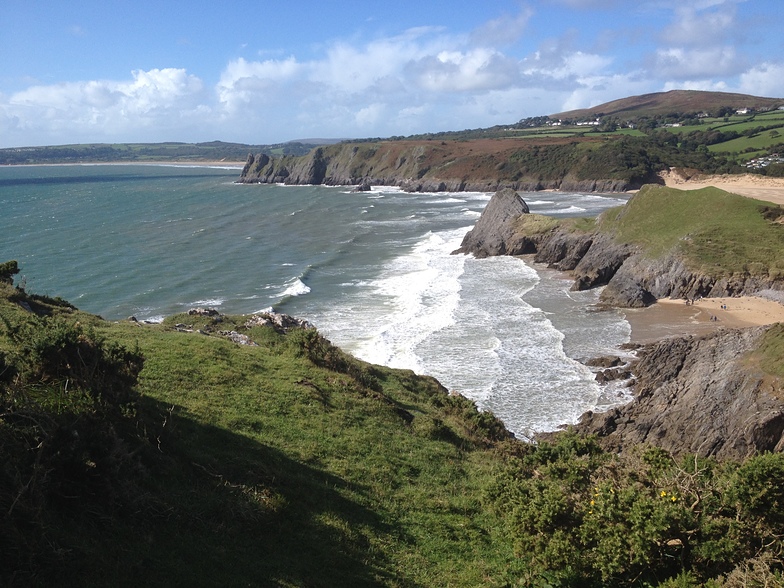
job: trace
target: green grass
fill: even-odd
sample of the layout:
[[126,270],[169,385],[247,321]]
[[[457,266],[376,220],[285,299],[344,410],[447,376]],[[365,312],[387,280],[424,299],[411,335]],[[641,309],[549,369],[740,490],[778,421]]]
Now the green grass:
[[782,124],[782,130],[766,130],[750,137],[741,137],[713,145],[709,146],[709,150],[716,153],[742,153],[747,150],[752,149],[762,152],[773,146],[784,142],[784,124]]
[[527,235],[536,235],[545,233],[551,230],[560,224],[560,220],[547,216],[533,213],[521,215],[514,221],[514,228],[516,232]]
[[[750,495],[763,469],[780,482],[781,460],[748,461],[749,482],[736,487],[754,498],[758,513],[744,511],[745,494],[695,521],[682,500],[677,528],[638,526],[633,519],[650,511],[669,517],[674,511],[660,499],[662,476],[634,456],[619,465],[592,441],[567,434],[555,445],[530,446],[511,439],[498,421],[462,397],[449,395],[435,380],[406,371],[370,365],[342,353],[313,330],[296,329],[284,335],[268,327],[244,327],[245,317],[172,316],[159,325],[104,321],[55,299],[32,296],[10,285],[5,275],[0,285],[0,503],[4,526],[0,537],[0,582],[5,585],[122,586],[222,585],[231,586],[580,586],[627,585],[643,571],[653,586],[679,572],[704,579],[746,564],[782,517],[777,501],[784,492],[780,483],[765,486],[771,497]],[[609,526],[593,515],[594,485],[618,487],[628,504],[618,504]],[[727,522],[751,531],[730,537],[732,550],[716,564],[706,565],[701,541],[725,540],[720,524]],[[763,348],[764,361],[780,370],[781,330]],[[258,346],[238,346],[221,336],[219,330],[235,330],[249,335]],[[699,496],[713,492],[713,482],[692,477],[689,487]],[[694,550],[672,548],[667,542],[673,536],[693,537]],[[644,551],[629,561],[619,533],[637,550],[644,531]],[[530,225],[546,231],[552,219],[530,214]],[[575,230],[590,229],[588,222],[575,218]]]
[[713,188],[689,191],[646,185],[626,206],[606,212],[601,218],[600,230],[612,233],[617,240],[641,245],[650,257],[659,257],[671,251],[681,253],[693,269],[715,276],[724,276],[736,274],[781,277],[784,273],[784,226],[765,217],[762,204],[758,201]]
[[764,341],[760,348],[761,360],[760,364],[766,373],[780,378],[784,378],[784,347],[784,324],[779,323],[775,325],[766,333]]
[[[447,394],[435,380],[404,371],[371,366],[341,353],[311,331],[282,335],[267,327],[242,328],[243,317],[227,317],[220,323],[181,314],[160,325],[140,325],[132,322],[110,323],[78,311],[45,307],[47,311],[82,329],[94,329],[96,337],[137,350],[146,358],[138,380],[140,426],[146,433],[144,476],[137,481],[120,480],[117,484],[132,496],[133,517],[121,516],[88,498],[83,504],[87,512],[51,509],[40,515],[39,556],[54,562],[35,571],[35,581],[65,585],[99,585],[108,577],[117,585],[391,586],[482,585],[486,577],[503,577],[516,561],[510,546],[492,540],[500,521],[480,501],[500,456],[495,447],[507,434],[492,416],[478,413],[470,400]],[[29,313],[6,299],[15,293],[4,285],[0,313],[10,325],[30,320]],[[259,346],[237,346],[217,334],[216,330],[245,330]],[[12,357],[14,347],[7,326],[0,325],[0,357]],[[187,323],[209,334],[174,331],[176,323]],[[7,513],[16,491],[6,498],[0,483],[0,502]],[[0,440],[11,432],[0,417]],[[26,391],[25,402],[43,406]]]

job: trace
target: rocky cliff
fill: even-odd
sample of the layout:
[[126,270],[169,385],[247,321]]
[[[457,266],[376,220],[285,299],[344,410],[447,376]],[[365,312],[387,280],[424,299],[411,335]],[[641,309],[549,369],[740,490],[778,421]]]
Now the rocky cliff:
[[529,208],[520,195],[514,189],[506,188],[495,193],[486,206],[473,229],[466,234],[457,253],[463,253],[470,252],[480,258],[499,255],[511,254],[507,247],[518,250],[519,246],[511,240],[516,232],[515,223],[522,214],[529,214]]
[[[642,246],[622,239],[617,235],[626,228],[621,224],[614,224],[611,230],[602,230],[600,221],[588,230],[569,220],[561,222],[538,215],[518,213],[516,218],[511,218],[516,209],[503,205],[497,193],[491,200],[475,228],[465,236],[459,252],[478,256],[535,254],[535,262],[548,264],[549,267],[570,273],[574,279],[573,289],[582,290],[605,285],[600,297],[603,304],[629,308],[648,306],[660,298],[688,298],[749,295],[764,290],[784,291],[784,250],[780,245],[784,231],[778,221],[766,218],[764,206],[759,211],[759,223],[762,228],[773,227],[774,239],[761,245],[770,249],[764,255],[769,267],[759,267],[755,273],[750,270],[753,263],[740,265],[738,270],[725,270],[720,263],[713,263],[709,270],[692,260],[679,248],[679,244],[691,240],[691,234],[673,237],[676,245],[662,254],[653,255]],[[657,202],[658,192],[642,190],[635,198]],[[625,209],[614,214],[620,219],[627,214]]]
[[[549,189],[586,192],[617,192],[639,187],[640,182],[621,178],[596,178],[592,166],[579,170],[557,165],[559,153],[528,141],[506,139],[501,140],[443,141],[419,141],[409,140],[335,144],[316,148],[306,156],[286,156],[273,158],[265,154],[249,155],[238,183],[263,183],[345,185],[393,185],[412,192],[451,191],[477,191],[492,192],[506,187],[522,191]],[[532,161],[539,163],[546,161],[550,167],[533,165]],[[574,151],[574,145],[564,146]]]
[[724,458],[742,458],[757,452],[784,450],[784,390],[781,379],[765,372],[760,366],[758,351],[766,337],[781,336],[781,326],[743,329],[724,329],[702,337],[671,338],[640,348],[637,359],[630,368],[635,377],[633,402],[605,413],[586,413],[577,428],[581,432],[598,434],[611,449],[625,450],[639,443],[654,445],[676,454],[694,454]]

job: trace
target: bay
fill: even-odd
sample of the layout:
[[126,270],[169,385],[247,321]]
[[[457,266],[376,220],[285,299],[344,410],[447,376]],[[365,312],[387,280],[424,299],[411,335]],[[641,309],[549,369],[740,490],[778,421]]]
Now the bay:
[[[392,187],[376,187],[370,193],[355,193],[346,187],[238,185],[239,168],[132,165],[10,167],[0,169],[0,261],[16,258],[22,270],[21,280],[29,291],[60,297],[112,321],[132,316],[154,321],[194,306],[212,306],[225,313],[250,313],[272,308],[309,320],[335,344],[368,361],[433,375],[451,390],[462,393],[499,416],[520,437],[576,420],[585,410],[602,409],[627,399],[597,387],[591,372],[577,360],[614,350],[629,337],[629,327],[620,312],[595,310],[596,292],[572,293],[565,277],[515,258],[476,259],[452,255],[492,195],[484,193],[439,193],[409,194]],[[555,216],[591,216],[625,201],[622,197],[591,194],[535,193],[523,195],[532,211]]]

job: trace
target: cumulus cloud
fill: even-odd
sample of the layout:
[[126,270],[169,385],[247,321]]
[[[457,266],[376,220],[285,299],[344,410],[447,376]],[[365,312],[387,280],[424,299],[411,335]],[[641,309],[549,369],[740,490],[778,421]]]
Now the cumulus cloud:
[[736,20],[736,10],[734,4],[721,2],[716,6],[710,6],[711,10],[700,10],[697,5],[687,5],[678,7],[675,11],[675,20],[662,32],[662,39],[670,45],[683,46],[701,46],[706,44],[713,45],[723,40],[735,30]]
[[[274,142],[305,136],[383,136],[504,124],[529,116],[591,106],[624,96],[680,87],[732,90],[764,95],[784,95],[782,66],[773,58],[754,61],[735,43],[741,30],[739,0],[641,0],[635,6],[655,12],[650,31],[642,38],[604,34],[574,27],[547,39],[550,29],[534,28],[532,23],[548,12],[573,15],[562,7],[595,11],[628,3],[614,0],[542,0],[535,13],[532,2],[520,3],[516,12],[492,19],[465,32],[451,32],[441,27],[417,27],[360,41],[358,37],[337,39],[313,47],[313,57],[285,53],[271,46],[227,61],[210,86],[184,69],[168,68],[133,71],[128,79],[83,81],[48,85],[33,81],[26,90],[0,96],[0,136],[6,143],[29,144],[40,136],[44,143],[103,140],[203,140],[205,136],[245,142]],[[612,53],[622,44],[625,51]]]
[[22,132],[31,137],[48,132],[65,134],[72,133],[74,137],[106,136],[118,131],[132,131],[144,127],[169,127],[175,123],[172,117],[179,119],[197,106],[195,99],[203,90],[202,81],[181,69],[168,68],[145,71],[140,70],[132,71],[132,79],[120,81],[91,81],[63,83],[54,85],[36,85],[11,95],[2,101],[0,108],[6,121],[15,121],[14,127],[6,126],[7,131]]
[[451,92],[481,92],[504,87],[514,87],[520,80],[519,64],[497,52],[489,49],[475,49],[468,51],[442,51],[435,55],[426,56],[410,64],[406,71],[412,75],[412,81],[420,88],[432,93]]
[[659,35],[662,45],[649,55],[647,61],[652,76],[667,81],[668,85],[678,81],[706,88],[715,87],[718,78],[736,76],[749,67],[750,60],[746,54],[737,50],[746,32],[746,24],[742,20],[737,6],[746,0],[696,0],[692,2],[672,2],[672,19]]
[[717,76],[735,75],[743,71],[745,64],[745,59],[738,55],[734,47],[728,46],[720,46],[718,47],[694,48],[671,48],[658,50],[654,58],[653,67],[659,77],[674,79],[710,78]]
[[784,64],[780,63],[762,63],[741,74],[739,88],[740,92],[759,96],[774,97],[784,96]]
[[[437,129],[437,120],[443,120],[443,129],[459,126],[462,113],[470,113],[473,126],[497,124],[497,118],[508,113],[510,123],[521,117],[521,95],[529,97],[547,92],[567,93],[584,86],[590,76],[592,87],[613,62],[609,57],[572,49],[573,33],[556,40],[542,51],[525,58],[513,57],[494,46],[477,44],[479,36],[451,36],[436,28],[417,28],[362,44],[337,41],[326,47],[321,56],[309,61],[299,61],[293,57],[260,61],[234,60],[224,69],[217,87],[222,119],[227,124],[240,118],[264,134],[285,119],[294,135],[311,134],[306,125],[317,125],[322,135],[332,128],[339,136],[401,134]],[[511,28],[518,30],[529,17],[525,10]],[[264,115],[275,107],[275,121]],[[498,25],[492,22],[483,30],[490,30]]]
[[252,104],[262,105],[275,95],[279,95],[282,89],[288,87],[292,81],[296,80],[304,68],[293,56],[282,60],[267,60],[260,62],[249,62],[242,58],[229,62],[221,75],[216,89],[219,101],[228,114],[235,114]]

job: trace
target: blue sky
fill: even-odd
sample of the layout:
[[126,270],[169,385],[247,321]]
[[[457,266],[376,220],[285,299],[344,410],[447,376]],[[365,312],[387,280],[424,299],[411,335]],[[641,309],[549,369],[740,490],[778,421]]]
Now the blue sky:
[[267,2],[134,0],[78,0],[70,1],[2,0],[0,22],[0,147],[96,142],[229,141],[266,144],[301,138],[376,137],[484,127],[601,103],[626,96],[684,88],[747,93],[784,98],[784,2],[780,0],[456,0],[444,3],[405,0],[377,2],[372,0]]

